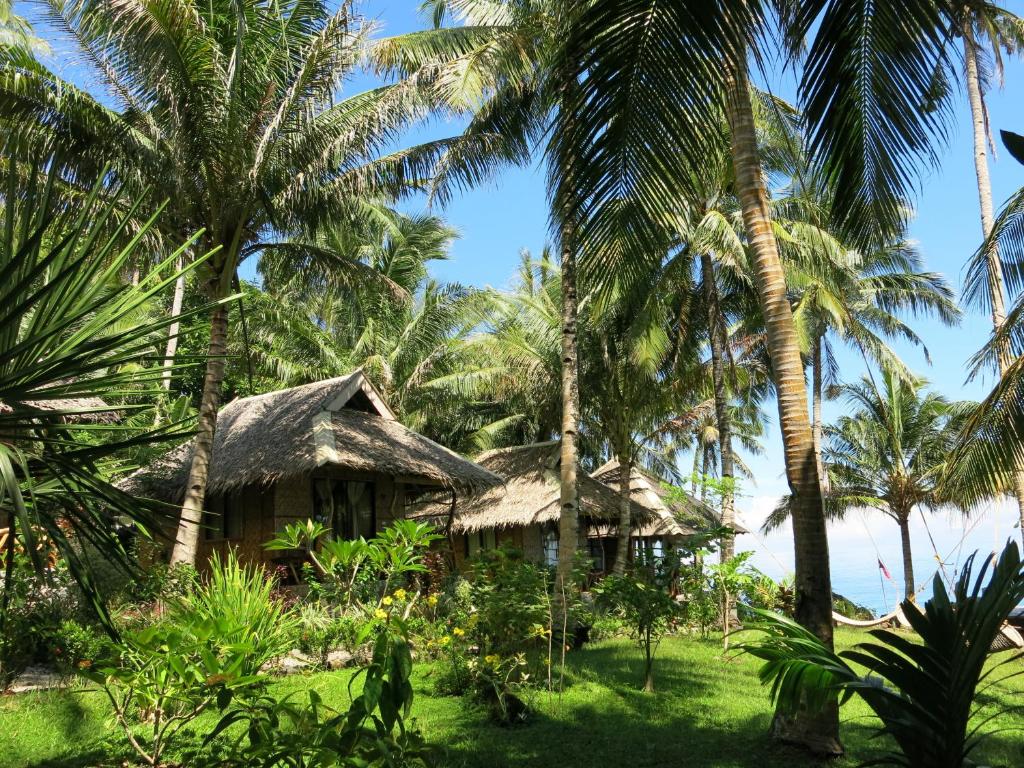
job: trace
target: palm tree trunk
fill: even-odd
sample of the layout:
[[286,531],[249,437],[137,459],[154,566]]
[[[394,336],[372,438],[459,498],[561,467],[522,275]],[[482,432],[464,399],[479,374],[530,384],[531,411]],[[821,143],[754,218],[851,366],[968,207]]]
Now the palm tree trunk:
[[[733,69],[727,81],[726,108],[731,134],[735,182],[751,252],[755,282],[764,316],[783,439],[787,480],[793,497],[792,515],[795,557],[795,618],[829,647],[833,647],[832,600],[827,536],[822,495],[814,453],[813,436],[809,420],[806,386],[798,339],[788,298],[781,260],[774,237],[758,147],[746,71],[741,66]],[[838,706],[833,706],[820,715],[776,716],[773,728],[778,739],[797,743],[819,753],[838,754],[843,750],[838,738]]]
[[[727,339],[719,299],[712,258],[705,252],[701,257],[702,283],[708,315],[708,327],[711,353],[714,396],[720,455],[720,471],[722,483],[721,500],[721,525],[731,531],[720,540],[720,562],[724,564],[732,559],[735,553],[735,542],[731,530],[735,522],[734,493],[734,460],[732,451],[731,426],[725,377],[724,361]],[[728,635],[732,618],[732,599],[728,591],[724,591],[722,608],[723,644],[728,649]]]
[[[987,157],[987,121],[978,68],[978,50],[974,35],[972,15],[967,13],[963,25],[966,82],[972,116],[974,155],[983,236],[988,240],[994,228],[994,209]],[[1003,273],[997,247],[993,244],[986,251],[993,330],[997,330],[1003,325],[1006,316]],[[1014,493],[1016,498],[1020,523],[1020,534],[1024,544],[1024,472],[1019,466],[1014,474]],[[999,351],[998,359],[1000,375],[1004,375],[1012,361],[1008,349],[1004,347]]]
[[916,592],[909,523],[909,512],[898,515],[898,520],[900,531],[903,562],[903,569],[905,592],[905,600],[916,601]]
[[199,536],[216,428],[217,415],[225,372],[225,356],[227,349],[228,321],[228,305],[220,302],[213,310],[211,316],[211,330],[206,371],[192,458],[178,530],[170,561],[172,565],[182,563],[195,564],[197,559]]
[[[179,323],[177,319],[181,313],[185,289],[185,277],[183,273],[176,278],[171,310],[171,317],[175,319],[168,329],[168,335],[163,364],[162,385],[165,391],[170,392],[172,380],[172,372],[178,343]],[[179,271],[184,268],[183,260],[179,257],[174,268]]]
[[815,337],[813,344],[812,379],[812,428],[816,465],[819,479],[824,493],[828,493],[828,476],[825,471],[822,456],[822,441],[823,423],[822,418],[823,386],[822,365],[824,337],[820,334]]
[[618,452],[616,457],[619,462],[619,496],[620,509],[617,533],[617,547],[612,572],[619,575],[624,574],[628,560],[630,545],[632,496],[631,490],[632,459],[627,449]]
[[571,588],[571,579],[579,537],[579,509],[577,487],[578,378],[576,262],[572,227],[566,223],[562,229],[562,255],[561,274],[562,296],[562,420],[560,458],[560,508],[558,558],[556,572],[556,589],[560,592]]

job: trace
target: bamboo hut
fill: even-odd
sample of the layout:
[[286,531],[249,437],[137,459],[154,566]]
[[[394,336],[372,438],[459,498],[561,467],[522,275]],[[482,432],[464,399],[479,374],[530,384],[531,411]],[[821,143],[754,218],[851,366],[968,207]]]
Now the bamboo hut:
[[[500,479],[485,469],[399,424],[379,393],[359,370],[349,375],[229,402],[219,413],[207,488],[207,507],[201,539],[200,560],[231,547],[251,561],[273,562],[283,556],[265,551],[262,545],[290,523],[317,519],[340,538],[370,537],[395,518],[404,516],[408,502],[423,493],[467,494],[481,492],[501,483]],[[186,443],[123,480],[120,487],[134,495],[181,504],[192,457],[192,443]]]

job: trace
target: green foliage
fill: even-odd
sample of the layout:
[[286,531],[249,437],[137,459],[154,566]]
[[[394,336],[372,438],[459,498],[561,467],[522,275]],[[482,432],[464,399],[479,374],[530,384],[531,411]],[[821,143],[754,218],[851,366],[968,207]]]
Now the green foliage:
[[91,664],[109,654],[110,637],[92,625],[73,620],[65,620],[50,635],[49,655],[62,673],[69,675]]
[[185,625],[162,623],[124,634],[111,659],[79,665],[79,673],[101,687],[110,702],[116,720],[135,753],[149,765],[159,765],[165,751],[170,748],[181,733],[204,711],[215,706],[226,706],[233,696],[255,684],[258,678],[248,673],[250,646],[242,644],[227,645],[219,641],[219,633],[224,627],[208,620]]
[[[84,186],[72,200],[59,199],[63,158],[44,155],[27,164],[12,157],[4,164],[0,253],[0,412],[0,515],[15,533],[7,539],[8,557],[19,544],[39,573],[44,570],[40,540],[50,541],[100,615],[106,617],[103,598],[93,580],[89,557],[130,570],[131,564],[112,523],[119,518],[152,532],[169,520],[166,507],[122,493],[109,481],[113,473],[123,468],[118,457],[125,449],[174,438],[178,423],[141,431],[110,422],[112,401],[127,392],[157,392],[162,368],[149,364],[154,344],[160,343],[172,318],[147,316],[147,309],[173,285],[178,273],[172,266],[180,253],[194,244],[195,236],[179,248],[167,247],[168,257],[134,287],[121,284],[119,277],[154,232],[157,216],[142,215],[149,196],[142,193],[130,200],[121,190]],[[119,417],[148,412],[146,404],[117,404]]]
[[401,635],[384,629],[376,636],[371,663],[362,671],[362,690],[353,700],[347,711],[339,711],[326,706],[316,691],[309,691],[307,704],[297,705],[288,696],[282,699],[266,696],[239,703],[225,714],[207,738],[207,744],[237,722],[245,725],[244,734],[235,742],[228,765],[259,766],[266,768],[318,768],[330,766],[414,768],[432,765],[431,754],[418,731],[409,721],[414,695],[411,683],[412,659],[408,643]]
[[65,568],[59,566],[42,574],[36,573],[26,557],[15,553],[13,565],[7,572],[6,584],[0,595],[6,607],[0,642],[0,690],[4,690],[29,664],[50,660],[53,644],[66,623],[73,623],[82,619],[85,612],[76,586]]
[[[974,577],[974,556],[969,558],[950,596],[938,574],[933,581],[933,596],[922,609],[909,599],[901,605],[911,627],[920,636],[920,644],[890,630],[871,631],[874,640],[836,654],[792,620],[761,611],[763,639],[746,643],[742,649],[765,661],[759,673],[763,683],[771,685],[771,696],[786,712],[802,706],[818,708],[839,695],[844,702],[859,694],[882,721],[879,731],[894,739],[898,751],[888,753],[880,763],[915,768],[964,768],[986,733],[983,727],[1002,712],[988,712],[977,728],[970,721],[989,703],[984,693],[991,685],[1022,674],[1019,664],[1024,654],[1012,653],[986,668],[988,654],[1008,614],[1024,597],[1024,573],[1017,544],[1010,542],[994,566],[988,558]],[[852,664],[866,668],[867,674],[861,674]]]
[[193,624],[212,627],[218,643],[225,648],[246,648],[245,661],[241,668],[243,675],[255,675],[262,665],[283,651],[294,635],[297,624],[295,617],[273,596],[275,581],[261,566],[242,565],[232,550],[223,562],[216,553],[211,557],[208,575],[193,589],[187,592],[178,604],[173,605],[168,618],[172,623]]
[[617,575],[612,574],[593,588],[598,600],[614,611],[626,622],[644,654],[643,690],[651,693],[654,689],[653,663],[657,649],[679,611],[676,600],[661,586],[639,574]]
[[161,756],[199,715],[215,706],[223,710],[235,695],[250,691],[257,682],[260,668],[266,661],[287,651],[297,622],[272,596],[274,583],[260,568],[241,566],[233,552],[225,559],[211,558],[209,576],[192,585],[179,600],[171,604],[165,619],[123,632],[119,645],[110,645],[111,657],[77,665],[79,673],[101,686],[111,704],[117,722],[133,750],[150,765],[160,765]]
[[393,522],[372,539],[343,540],[331,538],[323,525],[313,520],[288,525],[277,537],[264,545],[269,550],[305,550],[315,567],[319,583],[315,588],[319,596],[330,602],[348,607],[354,604],[360,606],[367,602],[379,602],[391,588],[405,586],[412,575],[426,572],[424,558],[432,542],[440,538],[431,525],[401,518]]

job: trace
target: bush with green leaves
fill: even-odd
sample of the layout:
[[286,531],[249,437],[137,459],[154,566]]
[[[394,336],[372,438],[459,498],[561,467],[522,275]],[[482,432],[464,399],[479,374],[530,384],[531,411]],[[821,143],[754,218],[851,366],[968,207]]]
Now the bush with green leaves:
[[300,704],[288,697],[280,699],[267,695],[247,700],[237,699],[207,738],[207,744],[238,723],[244,726],[230,748],[230,757],[219,765],[270,768],[310,768],[387,766],[391,768],[426,768],[434,763],[433,754],[409,718],[414,696],[411,683],[412,657],[400,621],[389,621],[381,627],[374,640],[371,662],[350,682],[350,689],[362,681],[362,688],[347,711],[339,711],[325,705],[315,691],[309,691],[307,701]]
[[432,542],[440,538],[431,525],[403,519],[392,522],[372,539],[345,540],[332,538],[328,529],[316,520],[290,524],[265,546],[270,551],[304,550],[313,568],[307,572],[313,594],[320,599],[346,607],[379,601],[393,589],[411,587],[411,576],[427,572],[424,559]]
[[226,649],[234,646],[248,648],[243,674],[256,674],[263,664],[287,650],[298,626],[297,617],[283,606],[274,596],[275,580],[262,566],[241,564],[235,553],[231,551],[223,561],[216,553],[210,558],[209,572],[170,609],[169,620],[184,625],[210,625],[216,629],[218,642]]
[[222,561],[218,556],[211,557],[209,573],[169,607],[163,618],[141,628],[123,632],[119,643],[108,646],[109,656],[77,665],[78,672],[101,687],[110,702],[115,719],[134,752],[147,764],[159,765],[164,754],[198,716],[215,707],[222,709],[239,693],[251,694],[258,682],[261,665],[288,650],[297,622],[272,595],[275,582],[259,567],[241,565],[232,552]]
[[618,615],[626,622],[644,654],[643,684],[645,692],[654,692],[653,664],[657,649],[663,637],[679,614],[678,603],[663,586],[646,577],[642,572],[621,575],[610,575],[593,588],[599,602]]
[[36,572],[25,556],[15,553],[6,586],[0,589],[0,599],[6,607],[0,634],[0,690],[4,690],[26,667],[34,663],[48,662],[51,658],[53,639],[64,623],[84,620],[88,610],[82,603],[78,589],[60,560],[54,567],[42,573]]
[[897,748],[874,763],[912,768],[964,768],[972,764],[969,758],[1001,712],[988,711],[991,701],[983,692],[998,681],[1023,674],[1024,654],[1014,651],[989,662],[989,652],[1011,610],[1024,600],[1024,571],[1016,542],[1009,543],[997,561],[987,558],[975,577],[975,556],[969,557],[950,595],[938,573],[933,582],[933,597],[922,607],[909,600],[902,603],[903,612],[920,641],[886,629],[871,630],[873,640],[837,654],[791,618],[759,610],[761,638],[741,645],[742,650],[765,661],[760,670],[761,682],[771,686],[771,696],[782,713],[793,713],[799,708],[820,709],[839,699],[844,703],[857,694],[869,705],[881,722],[877,734],[889,736]]
[[116,646],[111,646],[112,657],[78,665],[79,674],[98,685],[109,700],[114,718],[132,749],[147,765],[159,766],[166,752],[199,715],[212,708],[226,706],[234,695],[255,685],[258,678],[249,672],[251,665],[247,657],[251,647],[247,645],[225,644],[218,637],[223,626],[207,620],[186,625],[165,621],[136,632],[126,633]]

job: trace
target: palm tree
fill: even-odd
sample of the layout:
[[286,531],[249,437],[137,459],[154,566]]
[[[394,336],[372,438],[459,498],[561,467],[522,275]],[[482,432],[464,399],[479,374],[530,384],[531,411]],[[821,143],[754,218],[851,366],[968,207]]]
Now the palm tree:
[[963,417],[970,405],[966,403],[952,403],[936,393],[924,392],[924,380],[908,382],[892,370],[882,373],[880,388],[869,378],[839,387],[840,394],[856,411],[826,428],[827,445],[824,457],[830,481],[830,491],[827,502],[830,515],[839,518],[854,509],[874,509],[892,519],[899,527],[902,550],[905,598],[914,601],[916,592],[909,524],[912,513],[947,505],[957,506],[958,500],[940,489],[940,481]]
[[[977,263],[985,265],[977,274],[985,273],[985,291],[966,291],[975,298],[977,303],[988,303],[994,332],[998,332],[1006,319],[1005,281],[997,243],[990,240],[994,227],[994,209],[988,163],[987,148],[991,135],[985,96],[993,74],[1001,85],[1003,74],[1002,52],[1015,53],[1024,45],[1024,22],[1012,13],[990,2],[965,2],[960,9],[961,19],[959,30],[964,52],[964,76],[972,118],[974,160],[979,198],[982,233],[986,244],[975,256]],[[1021,530],[1024,537],[1024,469],[1019,468],[1013,473],[1012,488],[1017,501]],[[1000,377],[1005,375],[1013,359],[1005,346],[999,350],[996,360]],[[987,57],[991,60],[991,66],[985,66]]]
[[[114,4],[85,0],[55,0],[48,12],[88,56],[118,106],[113,110],[34,63],[0,67],[0,109],[21,134],[48,133],[71,145],[79,164],[110,162],[113,176],[130,184],[153,183],[171,203],[163,224],[169,233],[203,231],[198,250],[215,252],[202,269],[202,288],[215,301],[230,293],[241,260],[270,250],[317,259],[341,269],[359,264],[339,257],[315,235],[324,224],[360,215],[431,174],[439,157],[454,146],[447,140],[389,152],[397,132],[425,115],[436,99],[430,77],[412,77],[341,99],[337,93],[367,55],[375,52],[368,39],[373,27],[359,22],[347,1],[332,11],[327,3],[226,2],[196,3],[189,0],[174,9],[148,0]],[[199,408],[198,427],[173,562],[194,561],[224,372],[228,333],[228,306],[218,302],[211,314],[207,370]]]
[[[772,6],[745,2],[659,2],[655,0],[593,0],[566,36],[561,53],[581,82],[574,99],[562,110],[574,120],[557,123],[553,143],[577,162],[559,178],[569,196],[564,209],[577,215],[579,251],[607,266],[637,264],[661,255],[655,248],[664,226],[694,193],[693,176],[717,138],[723,112],[729,125],[735,183],[765,324],[783,436],[787,479],[795,497],[796,617],[827,644],[832,641],[831,588],[821,487],[817,472],[800,349],[772,220],[748,81],[748,60],[769,61],[772,53],[756,48],[780,29],[795,62],[801,56],[799,92],[813,165],[820,166],[838,189],[835,207],[844,241],[864,249],[873,233],[896,230],[905,215],[903,202],[922,160],[934,159],[928,139],[944,131],[946,111],[920,109],[948,96],[934,92],[935,72],[950,70],[946,40],[955,15],[949,5],[918,0],[897,4],[829,0]],[[835,710],[823,719],[776,719],[778,734],[828,753],[839,751]],[[779,19],[769,18],[772,8],[783,11]],[[622,209],[631,211],[627,227],[623,222]]]

